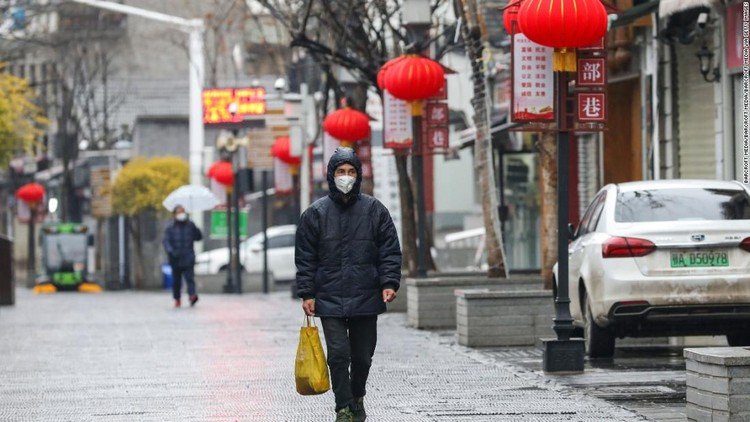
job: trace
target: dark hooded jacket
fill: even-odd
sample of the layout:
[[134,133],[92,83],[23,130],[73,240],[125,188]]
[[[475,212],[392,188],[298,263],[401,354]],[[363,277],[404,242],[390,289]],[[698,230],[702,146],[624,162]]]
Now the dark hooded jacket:
[[192,221],[179,222],[173,220],[166,228],[163,241],[163,245],[168,257],[170,265],[177,267],[184,268],[194,267],[195,261],[194,242],[202,240],[202,233]]
[[[297,291],[299,298],[315,298],[316,316],[344,318],[375,315],[385,312],[386,306],[382,297],[382,290],[389,287],[397,291],[400,283],[402,258],[396,230],[387,208],[373,197],[360,193],[362,177],[360,161],[351,148],[338,148],[329,161],[327,175],[330,194],[312,204],[303,214],[297,229],[295,254]],[[336,188],[334,180],[335,169],[346,162],[357,169],[357,179],[352,191],[345,195]]]

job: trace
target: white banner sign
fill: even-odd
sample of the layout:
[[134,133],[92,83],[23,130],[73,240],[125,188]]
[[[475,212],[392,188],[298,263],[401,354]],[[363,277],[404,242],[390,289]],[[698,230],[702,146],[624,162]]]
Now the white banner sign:
[[531,41],[524,35],[520,33],[514,35],[513,50],[513,87],[512,110],[512,121],[518,122],[529,121],[551,121],[555,120],[554,87],[554,78],[552,66],[552,58],[553,48],[542,46]]
[[288,194],[293,192],[293,177],[290,170],[290,166],[277,158],[274,158],[274,185],[276,194]]
[[394,97],[386,91],[384,91],[384,147],[389,148],[400,149],[411,148],[413,142],[412,119],[410,106],[407,102]]

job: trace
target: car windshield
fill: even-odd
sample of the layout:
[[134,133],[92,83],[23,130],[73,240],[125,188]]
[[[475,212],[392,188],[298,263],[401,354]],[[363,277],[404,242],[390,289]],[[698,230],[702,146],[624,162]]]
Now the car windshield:
[[745,190],[725,189],[684,188],[641,190],[622,192],[618,193],[615,211],[615,222],[651,222],[674,221],[707,220],[741,220],[750,219],[750,198]]
[[87,238],[85,235],[64,233],[65,234],[50,234],[45,237],[45,244],[46,264],[48,268],[54,271],[71,271],[74,266],[83,264],[86,260]]

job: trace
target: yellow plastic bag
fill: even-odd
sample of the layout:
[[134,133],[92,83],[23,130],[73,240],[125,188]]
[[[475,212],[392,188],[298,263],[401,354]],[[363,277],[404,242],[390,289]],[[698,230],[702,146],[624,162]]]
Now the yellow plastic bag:
[[[295,366],[295,379],[297,392],[302,395],[315,395],[327,392],[330,388],[329,375],[325,354],[323,350],[319,335],[318,329],[314,324],[314,318],[306,317],[306,326],[301,327],[300,332],[300,339],[297,351]],[[311,325],[311,318],[313,322]]]

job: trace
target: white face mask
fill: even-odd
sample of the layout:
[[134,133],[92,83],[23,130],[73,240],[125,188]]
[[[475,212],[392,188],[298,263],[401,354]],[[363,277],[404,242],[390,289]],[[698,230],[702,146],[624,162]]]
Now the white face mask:
[[351,176],[339,176],[335,178],[335,185],[342,193],[347,194],[351,191],[356,181],[356,178]]
[[178,213],[176,216],[176,220],[180,221],[181,222],[187,221],[188,216],[187,215],[186,213]]

